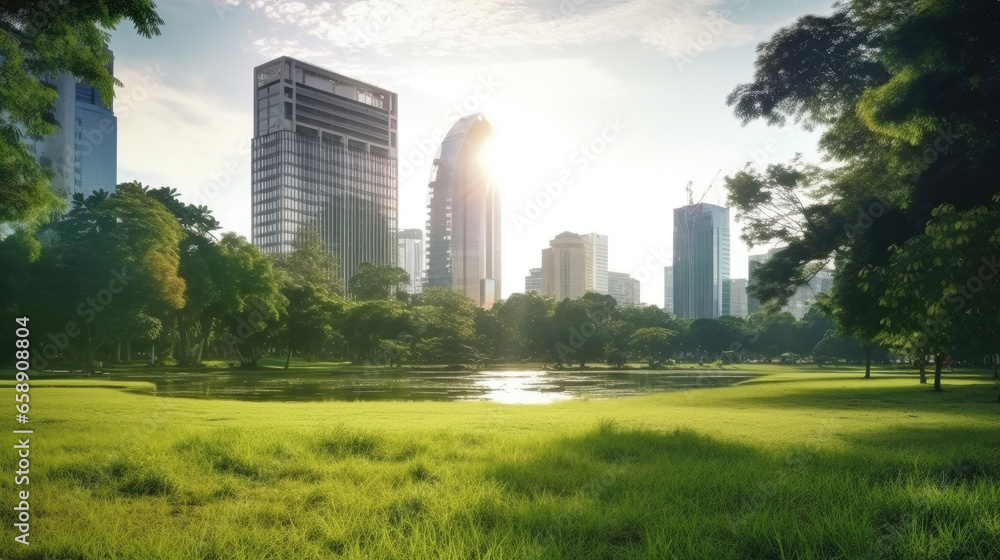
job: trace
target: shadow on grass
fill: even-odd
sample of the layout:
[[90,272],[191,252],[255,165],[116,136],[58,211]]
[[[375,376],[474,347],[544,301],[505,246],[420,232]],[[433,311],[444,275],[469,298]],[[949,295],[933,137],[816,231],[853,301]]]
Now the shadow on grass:
[[[995,488],[1000,478],[1000,461],[994,454],[969,451],[995,441],[995,434],[982,430],[923,430],[907,438],[887,432],[850,440],[848,451],[829,451],[820,444],[794,447],[779,453],[765,452],[750,446],[717,441],[690,431],[663,432],[623,429],[607,421],[583,437],[558,439],[530,458],[498,464],[487,475],[502,486],[516,507],[505,509],[514,532],[530,536],[534,558],[737,558],[741,559],[818,558],[912,558],[917,544],[935,552],[930,558],[1000,558],[994,527],[1000,519]],[[495,504],[482,504],[472,517],[481,529],[492,530],[498,524]]]
[[[943,392],[934,392],[932,384],[921,385],[915,381],[913,385],[882,387],[867,385],[862,393],[853,385],[840,388],[803,386],[784,390],[778,394],[770,394],[766,396],[746,396],[736,397],[729,401],[733,406],[766,407],[789,409],[801,407],[823,409],[893,411],[923,413],[943,413],[973,416],[1000,416],[1000,406],[997,402],[996,383],[991,380],[965,384],[949,384],[947,378],[943,383]],[[847,384],[864,384],[869,380],[844,380]]]

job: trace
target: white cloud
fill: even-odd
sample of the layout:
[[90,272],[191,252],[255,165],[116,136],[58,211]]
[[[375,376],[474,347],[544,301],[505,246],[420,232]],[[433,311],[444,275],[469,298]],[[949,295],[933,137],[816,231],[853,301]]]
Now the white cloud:
[[291,52],[300,47],[315,55],[315,49],[328,49],[328,55],[338,51],[346,59],[360,52],[373,50],[389,55],[394,49],[437,56],[441,53],[528,46],[569,46],[634,39],[671,57],[689,56],[724,46],[741,44],[753,39],[750,31],[732,22],[732,15],[745,7],[745,2],[718,0],[665,1],[661,0],[625,0],[617,2],[591,2],[584,0],[551,0],[549,10],[541,9],[525,0],[395,0],[350,0],[315,2],[292,0],[250,0],[243,3],[252,10],[259,10],[275,22],[297,26],[320,42],[308,48],[294,41]]
[[166,75],[157,77],[155,71],[121,65],[116,68],[116,76],[126,85],[116,92],[115,112],[118,117],[118,153],[119,181],[138,180],[153,187],[170,186],[178,189],[184,202],[208,206],[227,228],[243,234],[249,234],[249,199],[247,195],[250,175],[249,131],[252,118],[250,109],[240,110],[210,92],[195,88],[183,89],[171,83],[171,77]]

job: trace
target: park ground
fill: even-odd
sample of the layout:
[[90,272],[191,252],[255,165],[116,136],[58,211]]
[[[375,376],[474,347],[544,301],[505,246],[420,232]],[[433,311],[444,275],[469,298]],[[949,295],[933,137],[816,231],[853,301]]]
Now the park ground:
[[[1000,558],[1000,414],[995,381],[985,372],[946,373],[943,394],[917,383],[916,374],[877,370],[869,380],[856,368],[746,366],[762,376],[739,385],[608,400],[577,400],[547,405],[503,405],[486,402],[253,402],[165,398],[122,391],[125,382],[95,378],[37,382],[31,389],[30,546],[14,543],[16,443],[9,431],[0,466],[2,537],[0,559],[297,559],[346,558],[451,559],[493,558],[918,559]],[[15,404],[11,381],[0,385],[0,400]]]

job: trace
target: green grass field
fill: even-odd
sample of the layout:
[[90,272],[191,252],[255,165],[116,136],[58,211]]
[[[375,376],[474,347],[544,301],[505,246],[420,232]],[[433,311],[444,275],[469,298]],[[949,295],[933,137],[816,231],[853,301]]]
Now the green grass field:
[[[986,376],[947,374],[944,394],[918,384],[914,375],[879,374],[865,381],[858,370],[749,366],[765,375],[742,385],[600,401],[579,400],[541,406],[502,405],[485,402],[345,402],[269,403],[158,398],[121,391],[113,379],[39,383],[31,391],[31,546],[15,544],[14,436],[8,429],[0,479],[2,531],[0,558],[65,559],[304,559],[337,558],[458,559],[496,558],[915,559],[1000,558],[1000,412],[994,380]],[[13,390],[8,384],[0,389],[14,430]]]

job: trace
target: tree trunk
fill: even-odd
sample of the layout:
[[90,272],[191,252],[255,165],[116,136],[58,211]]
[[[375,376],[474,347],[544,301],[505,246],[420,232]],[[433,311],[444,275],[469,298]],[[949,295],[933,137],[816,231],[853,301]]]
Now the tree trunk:
[[126,362],[130,363],[131,361],[131,339],[127,339],[125,349],[126,347]]
[[115,358],[115,363],[121,363],[121,356],[122,342],[120,338],[116,339]]
[[201,363],[204,349],[207,344],[212,326],[212,320],[208,319],[207,324],[203,321],[202,325],[202,339],[199,344],[195,355],[192,361],[193,361],[192,365],[200,365]]
[[925,361],[923,357],[918,359],[919,370],[920,376],[920,384],[926,384],[927,382],[926,369],[926,365]]
[[290,345],[288,351],[286,358],[286,363],[284,367],[287,370],[289,368],[290,358],[292,353],[292,349]]
[[870,344],[865,346],[866,366],[865,375],[865,379],[870,379],[871,375],[871,368],[870,370],[871,362],[871,348]]
[[944,356],[940,354],[936,354],[934,359],[935,361],[934,386],[934,390],[938,392],[942,391],[941,384],[941,372],[944,360]]

